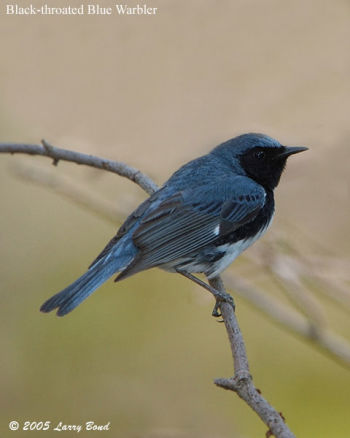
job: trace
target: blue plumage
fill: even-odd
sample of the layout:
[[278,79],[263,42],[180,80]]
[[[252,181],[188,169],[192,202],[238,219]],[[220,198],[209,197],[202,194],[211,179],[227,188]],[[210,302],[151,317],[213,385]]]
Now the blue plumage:
[[87,272],[66,288],[45,302],[40,311],[47,312],[58,308],[57,315],[62,316],[70,312],[114,274],[118,273],[117,281],[143,270],[158,266],[171,272],[204,273],[209,278],[215,277],[223,270],[244,250],[260,237],[267,229],[271,222],[274,211],[273,189],[277,186],[288,156],[306,149],[301,147],[285,147],[270,137],[260,134],[246,134],[230,140],[216,147],[213,151],[182,166],[160,189],[144,202],[130,215],[114,237],[91,265]]

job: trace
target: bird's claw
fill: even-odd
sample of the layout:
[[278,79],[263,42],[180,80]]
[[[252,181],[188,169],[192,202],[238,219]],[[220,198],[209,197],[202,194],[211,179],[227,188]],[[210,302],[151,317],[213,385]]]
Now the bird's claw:
[[217,318],[222,316],[220,307],[223,302],[225,302],[231,305],[233,309],[234,312],[235,310],[235,305],[233,297],[230,294],[226,293],[219,293],[214,297],[216,298],[216,302],[212,312],[212,316]]
[[216,318],[217,318],[222,316],[220,310],[219,312],[220,304],[219,300],[216,300],[216,302],[212,312],[212,316]]

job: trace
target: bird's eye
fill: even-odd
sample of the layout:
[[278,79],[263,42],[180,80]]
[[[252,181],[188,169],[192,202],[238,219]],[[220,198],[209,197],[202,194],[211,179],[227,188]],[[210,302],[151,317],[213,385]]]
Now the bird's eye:
[[265,152],[263,151],[258,151],[255,153],[255,157],[260,160],[264,159],[265,157]]

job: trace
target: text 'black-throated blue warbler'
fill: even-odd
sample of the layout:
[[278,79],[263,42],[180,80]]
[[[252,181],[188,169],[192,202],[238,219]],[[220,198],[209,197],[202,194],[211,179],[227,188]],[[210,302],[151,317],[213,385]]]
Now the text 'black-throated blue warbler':
[[165,184],[138,207],[127,219],[117,233],[91,265],[87,272],[66,288],[52,297],[42,305],[41,311],[48,312],[58,308],[57,315],[62,316],[71,311],[115,273],[119,273],[116,282],[140,271],[154,267],[159,267],[172,272],[189,273],[204,273],[209,279],[219,275],[243,251],[264,234],[271,222],[274,212],[274,196],[273,191],[278,184],[287,159],[291,155],[307,150],[305,147],[286,147],[270,137],[260,134],[246,134],[234,138],[218,146],[209,153],[186,164],[173,174]]

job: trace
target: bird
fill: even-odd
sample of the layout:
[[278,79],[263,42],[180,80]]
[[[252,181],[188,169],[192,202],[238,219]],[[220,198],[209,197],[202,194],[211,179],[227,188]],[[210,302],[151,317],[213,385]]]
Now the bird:
[[[181,167],[156,191],[128,216],[126,220],[115,235],[91,264],[86,272],[70,285],[50,298],[39,309],[46,313],[56,309],[57,316],[64,316],[74,309],[106,281],[117,273],[116,282],[147,269],[158,267],[170,272],[180,273],[201,284],[207,284],[193,274],[204,274],[209,280],[215,278],[223,271],[245,250],[262,236],[270,226],[275,211],[274,190],[278,185],[288,157],[309,149],[302,146],[285,146],[267,135],[256,133],[249,133],[240,135],[222,143],[205,155],[191,161]],[[224,300],[229,296],[219,294],[215,297]]]

